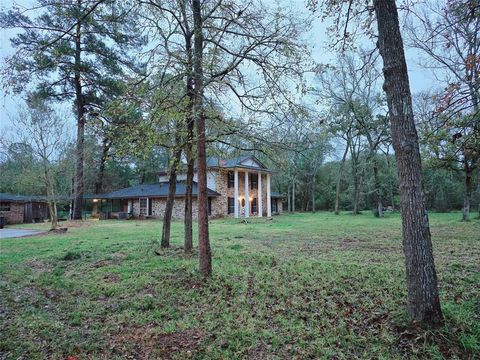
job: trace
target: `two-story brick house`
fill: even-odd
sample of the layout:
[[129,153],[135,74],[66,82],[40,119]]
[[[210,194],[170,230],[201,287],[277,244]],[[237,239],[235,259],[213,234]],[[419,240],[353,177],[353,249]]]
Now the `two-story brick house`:
[[[234,216],[232,217],[269,216],[283,212],[281,195],[271,191],[271,170],[267,169],[259,160],[252,156],[244,156],[232,159],[207,158],[207,167],[208,209],[211,217]],[[129,213],[135,217],[150,217],[159,218],[163,217],[169,186],[167,172],[160,172],[159,177],[159,183],[135,186],[111,192],[97,197],[94,201],[94,212],[108,213],[111,217],[124,216]],[[173,218],[183,218],[184,214],[185,182],[186,174],[179,174],[173,212]],[[193,217],[197,217],[197,174],[195,170],[193,189]]]

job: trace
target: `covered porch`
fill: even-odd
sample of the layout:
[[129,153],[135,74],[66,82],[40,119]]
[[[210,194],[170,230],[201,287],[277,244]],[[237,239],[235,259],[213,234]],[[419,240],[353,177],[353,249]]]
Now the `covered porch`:
[[261,217],[266,216],[270,218],[272,214],[270,172],[267,170],[236,168],[228,174],[228,188],[234,191],[228,199],[229,214],[233,214],[235,218],[243,217],[248,218],[252,216]]

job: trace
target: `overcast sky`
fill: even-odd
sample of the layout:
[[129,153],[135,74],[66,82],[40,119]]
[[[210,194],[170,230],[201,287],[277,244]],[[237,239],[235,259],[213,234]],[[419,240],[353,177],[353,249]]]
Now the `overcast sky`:
[[[313,28],[305,37],[307,42],[310,46],[312,51],[314,61],[321,63],[327,63],[331,62],[334,55],[328,50],[327,46],[329,39],[326,29],[326,25],[317,18],[313,23]],[[409,70],[411,89],[413,93],[428,89],[431,85],[434,78],[428,70],[423,69],[418,65],[419,59],[418,53],[413,50],[407,49],[406,53]],[[0,101],[0,132],[3,133],[13,126],[10,119],[14,119],[18,111],[18,107],[23,105],[20,97],[7,96],[3,92]],[[9,39],[16,33],[10,30],[0,30],[0,63],[3,68],[5,58],[13,54]],[[312,15],[306,7],[306,0],[294,0],[292,5],[296,9],[300,9],[307,16]],[[1,3],[2,9],[7,9],[11,7],[14,2],[11,0],[3,0]],[[16,1],[16,3],[27,4],[33,1]],[[72,113],[70,121],[74,118]]]

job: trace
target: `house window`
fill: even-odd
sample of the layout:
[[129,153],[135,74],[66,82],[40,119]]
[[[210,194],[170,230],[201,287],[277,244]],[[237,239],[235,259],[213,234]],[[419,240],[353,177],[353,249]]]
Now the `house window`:
[[208,215],[211,215],[212,211],[212,198],[208,198]]
[[271,203],[271,211],[274,213],[278,212],[278,199],[276,198],[272,199],[270,200],[272,200]]
[[154,199],[150,198],[148,200],[148,216],[152,216],[153,214],[153,200]]
[[235,210],[235,201],[233,197],[228,197],[228,214],[233,214]]
[[234,186],[234,181],[235,183],[234,176],[234,172],[228,172],[228,185],[227,183],[228,188],[233,188]]
[[250,174],[250,189],[252,190],[257,189],[258,185],[258,174]]
[[10,211],[10,203],[2,202],[4,203],[0,203],[0,211]]
[[147,214],[148,206],[148,198],[140,198],[139,202],[140,208],[140,216],[143,216]]
[[252,214],[258,213],[257,212],[257,198],[253,198],[252,202],[251,203],[251,210]]

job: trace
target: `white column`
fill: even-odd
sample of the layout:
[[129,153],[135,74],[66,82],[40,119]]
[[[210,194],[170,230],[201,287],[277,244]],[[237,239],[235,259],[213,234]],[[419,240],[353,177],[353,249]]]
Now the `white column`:
[[270,217],[271,217],[271,201],[270,184],[270,175],[271,174],[267,173],[267,185],[266,183],[267,189],[267,216]]
[[234,172],[234,217],[237,218],[239,217],[239,210],[238,191],[238,184],[239,186],[238,179],[238,169],[235,169]]
[[263,208],[262,204],[263,204],[262,200],[263,196],[262,191],[262,173],[259,172],[258,175],[258,197],[257,204],[258,210],[258,217],[262,217],[263,215]]
[[248,171],[245,171],[245,189],[244,193],[245,197],[245,217],[248,218],[249,216],[249,179],[249,175]]

